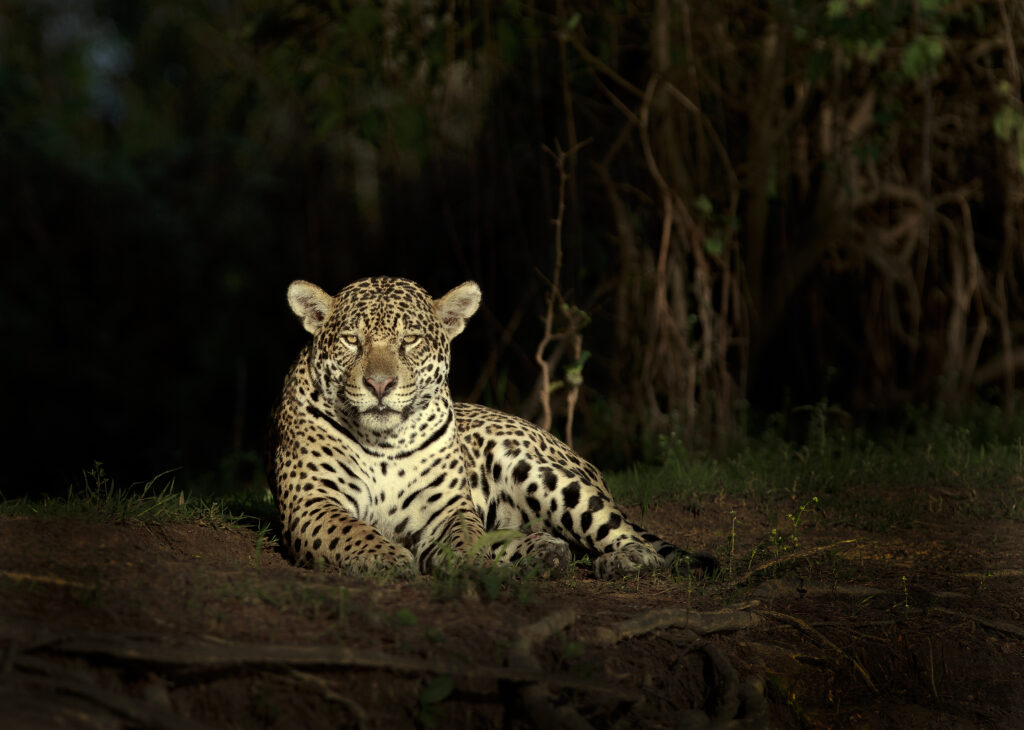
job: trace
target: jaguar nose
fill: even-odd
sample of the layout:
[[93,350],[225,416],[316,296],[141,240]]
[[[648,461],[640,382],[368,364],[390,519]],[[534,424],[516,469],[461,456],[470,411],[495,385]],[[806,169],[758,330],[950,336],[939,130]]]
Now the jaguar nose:
[[397,380],[395,377],[385,377],[381,378],[369,376],[364,378],[364,384],[377,396],[378,400],[382,400],[386,393],[393,388]]

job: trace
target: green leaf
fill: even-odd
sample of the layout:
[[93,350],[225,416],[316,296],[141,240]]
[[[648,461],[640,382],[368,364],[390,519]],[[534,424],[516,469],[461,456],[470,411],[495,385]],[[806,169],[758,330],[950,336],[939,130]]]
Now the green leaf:
[[583,643],[576,641],[566,641],[562,648],[563,658],[570,661],[577,660],[581,658],[585,655],[586,651],[585,645]]
[[714,256],[721,255],[724,249],[724,243],[722,238],[717,232],[706,236],[704,243],[705,250],[710,254]]
[[489,600],[496,600],[500,594],[504,581],[502,574],[497,571],[486,571],[480,577],[480,581]]
[[565,381],[569,387],[580,387],[583,383],[582,371],[585,364],[592,354],[588,350],[583,350],[578,360],[572,364],[565,367]]
[[913,39],[904,50],[901,59],[901,68],[905,76],[910,79],[915,80],[934,71],[943,57],[945,52],[940,38],[929,35],[920,35]]
[[994,132],[999,139],[1003,141],[1009,141],[1015,128],[1020,123],[1013,108],[1007,104],[1002,107],[995,115],[992,122]]
[[882,39],[872,39],[868,40],[860,39],[855,44],[858,57],[870,65],[874,65],[880,59],[885,48],[885,41]]
[[510,529],[503,529],[501,530],[494,530],[487,532],[477,539],[470,548],[469,555],[474,556],[496,544],[506,542],[510,540],[525,536],[521,531]]
[[449,675],[438,675],[429,681],[425,687],[421,690],[419,700],[421,704],[425,705],[436,704],[447,698],[452,692],[454,688],[454,683],[453,678]]
[[404,626],[414,626],[419,622],[414,612],[407,608],[402,608],[397,611],[394,617],[397,624]]
[[713,211],[713,205],[709,198],[705,195],[701,194],[694,200],[694,208],[700,213],[706,217],[711,215]]
[[943,7],[947,4],[947,0],[918,0],[920,10],[922,14],[930,15],[931,14],[936,14],[943,9]]

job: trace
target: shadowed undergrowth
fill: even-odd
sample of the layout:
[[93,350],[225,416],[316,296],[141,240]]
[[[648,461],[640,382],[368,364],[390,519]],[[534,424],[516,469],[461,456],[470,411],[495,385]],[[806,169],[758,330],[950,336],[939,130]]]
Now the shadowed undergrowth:
[[[833,428],[829,422],[830,412],[826,405],[813,407],[806,441],[798,444],[770,432],[749,442],[745,448],[725,458],[690,454],[679,441],[662,440],[663,461],[659,464],[637,464],[631,469],[605,474],[610,488],[621,502],[640,505],[642,513],[654,502],[683,501],[697,509],[703,501],[720,495],[767,500],[784,497],[801,504],[815,497],[828,504],[832,519],[863,526],[904,525],[931,500],[945,499],[985,517],[1019,517],[1024,503],[1024,417],[1010,423],[991,412],[983,412],[966,423],[952,424],[942,420],[917,417],[910,428],[869,438],[864,432]],[[983,491],[987,499],[973,498]]]

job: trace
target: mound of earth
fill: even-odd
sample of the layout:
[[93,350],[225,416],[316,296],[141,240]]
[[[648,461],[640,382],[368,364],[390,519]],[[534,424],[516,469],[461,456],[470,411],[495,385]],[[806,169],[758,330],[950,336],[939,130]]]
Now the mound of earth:
[[202,524],[116,525],[34,517],[0,518],[0,701],[6,726],[21,728],[357,728],[454,727],[689,728],[707,727],[912,728],[1018,727],[1024,709],[1024,524],[940,513],[903,531],[864,531],[829,523],[820,515],[787,544],[755,550],[757,535],[768,535],[784,505],[751,506],[723,498],[696,511],[669,503],[648,510],[645,525],[681,544],[715,548],[727,570],[712,581],[650,576],[610,583],[595,581],[583,564],[554,578],[497,574],[390,582],[294,568],[255,531]]

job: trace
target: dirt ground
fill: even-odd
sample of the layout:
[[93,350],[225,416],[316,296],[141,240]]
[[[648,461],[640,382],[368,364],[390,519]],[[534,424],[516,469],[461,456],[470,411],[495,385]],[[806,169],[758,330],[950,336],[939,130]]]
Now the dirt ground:
[[[975,518],[969,509],[934,506],[905,529],[854,530],[816,513],[805,515],[794,542],[786,503],[752,505],[724,498],[695,510],[667,503],[648,510],[646,525],[681,544],[711,547],[730,570],[712,582],[654,576],[613,583],[597,582],[582,565],[563,577],[507,580],[500,585],[431,579],[389,583],[294,568],[250,529],[191,524],[148,526],[20,517],[0,520],[0,725],[13,728],[489,728],[493,727],[738,728],[1024,728],[1024,522]],[[774,526],[785,538],[777,557],[767,536]]]

